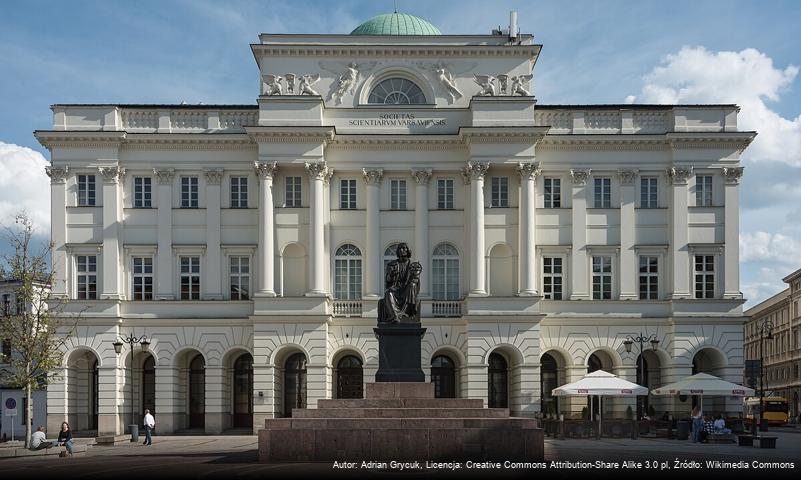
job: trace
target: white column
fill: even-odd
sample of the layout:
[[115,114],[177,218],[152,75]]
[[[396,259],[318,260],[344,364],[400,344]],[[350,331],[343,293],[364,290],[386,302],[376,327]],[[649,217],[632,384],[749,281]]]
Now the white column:
[[430,263],[431,247],[429,244],[429,214],[428,187],[432,174],[431,169],[425,170],[412,170],[412,176],[416,183],[415,228],[415,244],[416,258],[422,267],[420,287],[420,298],[430,298]]
[[739,285],[739,183],[744,171],[744,167],[724,167],[723,172],[725,179],[724,217],[725,227],[724,274],[724,298],[742,298]]
[[670,167],[667,172],[672,185],[672,191],[670,208],[671,212],[671,226],[672,230],[670,250],[672,258],[673,286],[671,295],[673,299],[686,298],[691,298],[689,269],[690,265],[689,249],[688,242],[689,238],[688,215],[688,193],[687,180],[691,172],[691,168],[677,167]]
[[622,170],[618,172],[620,181],[620,267],[619,271],[620,285],[620,300],[633,300],[639,298],[636,282],[639,263],[635,251],[635,230],[636,220],[635,216],[636,196],[636,190],[635,186],[637,174],[636,170]]
[[221,249],[221,183],[223,175],[223,169],[211,169],[205,171],[206,185],[206,239],[207,245],[205,282],[206,286],[204,297],[210,300],[219,300],[223,298],[221,282],[222,274]]
[[156,277],[157,289],[156,300],[174,300],[173,285],[174,275],[172,251],[172,208],[173,204],[172,191],[173,180],[175,174],[174,169],[152,170],[157,178],[158,185],[157,198],[158,238],[157,242]]
[[97,167],[103,179],[103,208],[103,235],[102,270],[103,274],[101,299],[110,299],[114,300],[122,298],[120,280],[120,244],[122,200],[120,182],[125,174],[125,169],[117,166]]
[[334,171],[328,168],[324,161],[315,163],[306,163],[305,166],[311,178],[312,195],[311,200],[310,238],[312,271],[311,280],[311,291],[306,295],[313,296],[326,296],[325,281],[325,216],[324,189],[325,183]]
[[380,240],[380,199],[379,195],[380,189],[380,182],[383,175],[383,169],[361,170],[366,184],[366,283],[366,298],[379,298],[383,290],[381,268],[383,264]]
[[469,296],[486,296],[485,279],[485,243],[484,220],[484,193],[483,189],[484,177],[489,167],[489,163],[471,162],[463,169],[463,174],[470,179],[472,214],[471,230],[472,242],[472,255],[470,267],[471,272]]
[[571,261],[571,291],[570,300],[576,300],[589,299],[588,270],[586,243],[587,219],[586,220],[587,199],[586,184],[591,173],[591,169],[570,169],[572,185],[572,238]]
[[519,230],[520,231],[519,264],[521,283],[519,291],[519,296],[532,296],[537,294],[536,285],[536,203],[536,178],[541,172],[539,163],[519,163],[517,170],[521,178],[521,186]]
[[259,261],[259,288],[257,295],[275,297],[274,281],[275,275],[274,260],[275,256],[274,247],[274,213],[273,190],[273,177],[278,168],[276,162],[256,162],[254,166],[259,182]]
[[57,167],[46,167],[46,172],[51,180],[51,241],[53,245],[52,250],[52,267],[54,271],[54,282],[51,295],[55,298],[67,298],[67,261],[66,244],[67,240],[66,231],[66,177],[68,173],[68,167],[61,168]]

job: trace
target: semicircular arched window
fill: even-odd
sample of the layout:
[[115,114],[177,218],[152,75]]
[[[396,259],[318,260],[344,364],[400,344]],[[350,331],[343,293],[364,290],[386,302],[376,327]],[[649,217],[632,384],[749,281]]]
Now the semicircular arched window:
[[414,83],[406,79],[397,77],[387,79],[382,81],[375,86],[370,93],[368,99],[368,104],[426,104],[426,99],[420,87]]

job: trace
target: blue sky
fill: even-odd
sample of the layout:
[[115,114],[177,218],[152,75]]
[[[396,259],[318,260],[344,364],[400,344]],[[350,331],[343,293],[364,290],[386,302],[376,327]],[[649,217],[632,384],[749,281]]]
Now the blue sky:
[[[801,88],[797,76],[801,58],[796,27],[801,19],[801,2],[709,1],[492,1],[423,1],[397,0],[399,10],[427,18],[446,34],[485,33],[508,22],[508,10],[518,10],[521,31],[532,33],[544,49],[535,70],[534,92],[541,104],[651,102],[734,102],[742,105],[741,126],[759,129],[760,138],[745,156],[741,226],[743,237],[742,289],[753,301],[782,289],[780,277],[801,266]],[[364,19],[393,10],[392,0],[354,1],[222,1],[196,0],[60,2],[30,0],[0,3],[0,143],[0,168],[12,173],[0,182],[0,223],[21,203],[47,217],[38,187],[47,188],[35,153],[48,154],[32,137],[32,131],[51,127],[51,103],[255,103],[258,74],[248,44],[257,41],[258,33],[348,33]]]

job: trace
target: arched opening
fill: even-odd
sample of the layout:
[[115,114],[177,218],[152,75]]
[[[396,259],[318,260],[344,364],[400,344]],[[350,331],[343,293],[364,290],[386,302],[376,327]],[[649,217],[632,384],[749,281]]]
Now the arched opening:
[[282,296],[287,297],[294,297],[303,296],[308,290],[307,277],[306,253],[303,246],[297,243],[289,243],[283,250],[281,257],[281,278]]
[[515,264],[512,250],[508,245],[502,244],[498,244],[493,247],[490,252],[489,265],[489,284],[490,294],[494,296],[510,297],[515,295],[515,280],[516,276],[515,271]]
[[[591,373],[599,370],[603,370],[611,373],[614,366],[611,356],[606,352],[598,350],[591,354],[587,360],[587,373]],[[599,396],[592,395],[588,399],[588,407],[589,407],[592,420],[597,420],[600,410],[601,405]],[[609,408],[611,402],[606,402],[604,409],[605,413]]]
[[361,360],[355,355],[346,355],[337,362],[336,371],[337,384],[336,397],[342,399],[358,399],[363,398],[363,365]]
[[652,417],[655,414],[662,410],[663,400],[661,397],[651,397],[650,391],[661,386],[661,363],[657,354],[653,351],[649,350],[645,350],[637,359],[637,364],[636,383],[643,386],[647,387],[649,392],[647,396],[643,396],[637,397],[637,418],[641,418],[647,414]]
[[290,356],[286,361],[284,371],[284,384],[283,388],[284,394],[283,411],[284,417],[291,417],[293,409],[306,408],[307,389],[307,361],[306,356],[302,353],[298,352]]
[[459,254],[457,249],[453,245],[446,243],[442,243],[435,247],[432,254],[432,295],[434,300],[458,300],[460,295],[459,278]]
[[399,77],[394,77],[383,80],[374,86],[368,97],[368,104],[425,104],[426,100],[425,96],[421,88],[413,82],[407,79]]
[[488,376],[488,404],[490,408],[509,408],[509,385],[508,362],[501,354],[494,352],[489,355]]
[[148,354],[145,358],[142,364],[142,368],[140,388],[140,413],[136,418],[142,417],[145,409],[149,410],[151,414],[156,415],[155,401],[156,397],[155,386],[155,359],[152,355]]
[[234,363],[233,374],[233,426],[236,428],[251,428],[253,425],[253,356],[249,353],[244,353],[238,357]]
[[98,430],[99,404],[99,362],[94,353],[88,350],[79,349],[71,353],[67,360],[66,384],[67,394],[67,403],[66,408],[67,416],[66,420],[74,431]]
[[362,263],[361,252],[355,245],[349,244],[344,244],[337,249],[335,254],[334,291],[335,298],[339,300],[361,300],[362,296]]
[[205,361],[202,355],[198,353],[194,357],[189,364],[188,381],[189,422],[189,428],[197,429],[201,429],[205,427]]
[[[705,373],[720,377],[724,375],[724,371],[726,364],[726,360],[722,353],[713,348],[702,348],[695,353],[692,362],[692,374]],[[692,395],[692,407],[700,406],[703,411],[725,411],[725,397],[712,397],[708,396],[704,397]],[[699,403],[703,398],[703,404]]]
[[438,355],[432,358],[431,367],[431,381],[435,386],[435,398],[456,398],[456,373],[455,362],[449,356],[443,355]]
[[560,385],[559,380],[559,368],[556,360],[552,354],[547,352],[542,355],[540,362],[541,394],[541,413],[547,417],[557,416],[559,412],[558,397],[552,396],[552,391]]

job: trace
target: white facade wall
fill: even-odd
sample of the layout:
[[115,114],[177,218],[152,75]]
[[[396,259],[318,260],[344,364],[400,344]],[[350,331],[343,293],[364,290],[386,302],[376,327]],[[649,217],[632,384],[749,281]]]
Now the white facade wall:
[[[156,415],[162,433],[189,426],[189,361],[199,352],[205,364],[205,432],[217,433],[233,426],[232,362],[245,351],[253,355],[253,427],[282,414],[285,361],[297,351],[306,357],[306,405],[336,395],[336,364],[343,355],[353,354],[364,362],[364,382],[372,381],[377,365],[377,342],[373,333],[382,286],[384,250],[395,242],[407,242],[423,270],[423,368],[428,376],[432,357],[446,353],[456,365],[456,395],[487,400],[489,354],[500,353],[508,363],[508,404],[514,415],[534,416],[540,412],[540,357],[547,352],[558,358],[560,381],[574,381],[586,372],[589,357],[595,353],[611,372],[636,381],[637,352],[625,353],[625,337],[654,334],[660,342],[648,375],[664,384],[691,373],[697,352],[708,352],[703,369],[739,382],[743,361],[737,237],[739,156],[755,134],[736,130],[736,106],[540,106],[529,96],[478,96],[473,74],[526,75],[536,61],[540,49],[526,36],[519,46],[493,36],[425,38],[425,45],[400,37],[389,38],[390,47],[361,36],[264,36],[252,48],[262,75],[321,74],[314,87],[321,95],[261,95],[254,106],[199,106],[53,105],[54,129],[35,133],[51,153],[52,235],[59,280],[52,291],[76,299],[76,256],[93,254],[98,260],[98,299],[71,301],[70,308],[87,310],[65,356],[65,381],[48,389],[50,424],[89,413],[77,385],[87,377],[86,359],[99,359],[98,431],[119,433],[130,417],[131,402],[128,357],[113,353],[116,336],[147,334],[155,361]],[[335,250],[348,242],[362,251],[362,297],[345,302],[334,298]],[[459,296],[449,303],[432,297],[432,251],[444,241],[459,251]],[[428,105],[365,105],[371,88],[385,78],[413,80],[426,95]],[[152,258],[154,301],[133,301],[132,257]],[[200,257],[200,301],[180,300],[180,256]],[[250,259],[250,300],[230,300],[230,257]],[[563,259],[563,299],[554,301],[543,297],[543,258]],[[658,257],[658,298],[639,300],[639,255]],[[611,300],[593,300],[592,256],[612,258]],[[695,299],[694,254],[714,258],[713,298]],[[77,176],[94,173],[97,180],[97,206],[77,206]],[[331,97],[348,62],[356,62],[361,75],[339,105]],[[134,208],[133,177],[152,178],[152,209]],[[450,69],[463,96],[452,101],[432,71],[439,61]],[[198,208],[181,208],[181,177],[198,177]],[[247,176],[248,208],[231,208],[231,179]],[[640,179],[657,178],[657,208],[641,208]],[[712,204],[696,205],[696,176],[712,175]],[[508,206],[492,206],[492,177],[508,178]],[[341,180],[356,180],[356,209],[340,209]],[[406,209],[391,210],[390,181],[406,181]],[[546,178],[561,180],[561,206],[552,209],[544,199]],[[453,179],[453,208],[439,209],[437,181]],[[301,205],[286,205],[286,177],[301,177]],[[595,205],[594,181],[609,178],[610,205]],[[659,409],[689,410],[689,401],[653,400]],[[578,416],[586,400],[563,401],[562,411]],[[382,115],[433,121],[407,125],[389,122]],[[609,401],[608,410],[621,415],[631,401]],[[737,411],[731,402],[714,406],[721,411]]]

